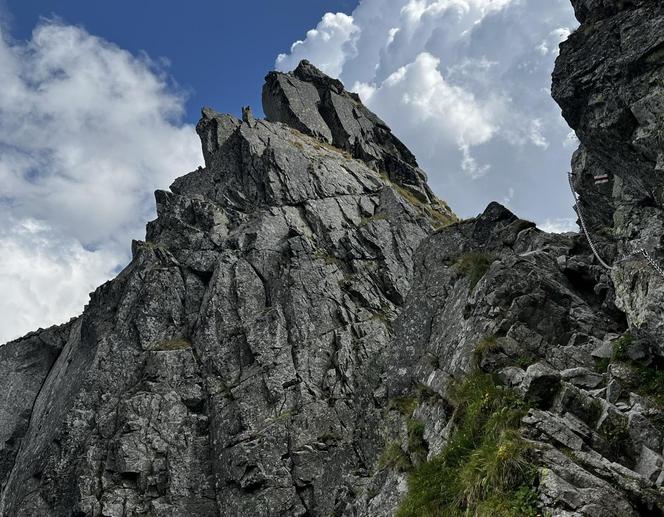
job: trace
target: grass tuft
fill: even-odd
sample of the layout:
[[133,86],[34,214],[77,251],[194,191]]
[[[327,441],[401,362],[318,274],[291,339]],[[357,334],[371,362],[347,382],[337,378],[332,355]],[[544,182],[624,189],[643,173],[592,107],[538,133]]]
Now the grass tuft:
[[617,339],[613,344],[612,354],[610,359],[603,358],[596,361],[596,370],[600,372],[606,372],[610,364],[617,363],[621,363],[629,366],[634,374],[634,380],[628,383],[626,387],[632,391],[646,398],[659,408],[664,409],[664,364],[658,362],[650,364],[642,361],[634,361],[630,360],[627,354],[627,350],[634,343],[634,337],[628,332]]
[[375,221],[388,220],[390,219],[390,214],[385,212],[386,213],[382,213],[374,215],[370,217],[362,218],[360,222],[359,226],[365,226]]
[[178,338],[165,341],[158,344],[156,350],[161,351],[167,351],[182,350],[187,349],[192,347],[192,343],[188,340],[183,338]]
[[314,253],[313,257],[318,260],[322,260],[327,265],[335,266],[340,269],[343,270],[346,265],[344,261],[334,256],[322,249],[317,249]]
[[611,452],[612,452],[618,457],[626,451],[629,444],[629,432],[626,418],[609,418],[601,427],[599,433],[606,441]]
[[389,443],[379,458],[378,463],[379,467],[382,469],[388,468],[396,470],[400,472],[407,472],[412,469],[412,464],[408,455],[401,447],[397,440]]
[[509,517],[538,515],[536,507],[537,494],[534,487],[536,480],[536,469],[529,459],[529,447],[518,431],[520,420],[527,410],[525,403],[512,391],[498,385],[492,375],[476,372],[455,386],[452,391],[452,402],[457,406],[453,417],[456,428],[442,453],[431,460],[420,465],[411,472],[408,482],[409,492],[397,511],[398,517],[491,515]]
[[419,198],[415,193],[407,188],[392,181],[389,176],[384,170],[379,173],[381,178],[393,188],[398,194],[430,219],[431,225],[434,230],[438,230],[451,225],[459,221],[458,217],[452,213],[447,203],[437,198],[428,203]]
[[642,366],[637,369],[637,376],[639,380],[638,393],[649,399],[660,408],[664,408],[664,369],[657,366]]
[[410,418],[413,413],[418,406],[420,402],[417,396],[405,396],[391,399],[388,405],[388,410],[395,410],[402,414],[405,418]]
[[428,453],[428,448],[424,439],[424,434],[425,428],[423,423],[419,420],[412,418],[407,421],[408,443],[408,450],[413,459],[414,463],[418,465],[426,461]]
[[294,128],[290,128],[290,132],[296,139],[292,141],[299,149],[304,149],[304,142],[312,146],[317,150],[325,149],[339,154],[348,159],[353,159],[353,156],[349,152],[310,135],[305,134]]
[[607,372],[608,368],[611,363],[611,359],[609,358],[598,358],[600,359],[596,359],[595,366],[595,370],[599,373],[603,373]]
[[167,251],[167,250],[166,246],[160,243],[157,243],[153,241],[145,241],[144,246],[147,249],[153,251]]
[[480,280],[484,277],[494,259],[493,255],[485,252],[471,252],[460,256],[456,262],[456,266],[461,273],[469,279],[469,290],[472,291]]
[[494,335],[483,337],[473,351],[473,355],[472,357],[474,365],[479,368],[483,360],[488,353],[498,351],[500,348],[497,341],[497,337]]
[[615,362],[616,361],[623,361],[627,360],[627,350],[633,342],[633,336],[629,333],[625,333],[613,343],[611,360]]

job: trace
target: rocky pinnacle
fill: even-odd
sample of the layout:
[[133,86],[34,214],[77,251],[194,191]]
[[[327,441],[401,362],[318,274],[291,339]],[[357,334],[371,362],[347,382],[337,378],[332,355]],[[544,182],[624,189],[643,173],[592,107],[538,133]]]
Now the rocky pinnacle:
[[[263,90],[264,121],[243,107],[241,119],[205,107],[197,127],[206,164],[156,193],[157,218],[147,225],[146,240],[133,242],[131,263],[114,279],[95,290],[81,316],[61,326],[38,331],[0,347],[0,510],[2,517],[247,516],[393,516],[409,493],[409,474],[445,451],[458,422],[453,386],[468,375],[483,371],[524,402],[525,411],[517,427],[536,469],[532,488],[539,513],[560,517],[663,515],[664,507],[663,410],[644,379],[664,361],[662,306],[664,283],[641,261],[625,261],[610,272],[597,263],[582,234],[548,234],[493,202],[478,217],[461,222],[431,190],[414,156],[383,122],[340,84],[304,60],[292,73],[269,72]],[[582,143],[573,160],[574,186],[601,251],[612,263],[634,246],[646,247],[661,261],[663,133],[664,8],[656,1],[576,0],[574,7],[582,26],[562,46],[554,74],[553,94]]]

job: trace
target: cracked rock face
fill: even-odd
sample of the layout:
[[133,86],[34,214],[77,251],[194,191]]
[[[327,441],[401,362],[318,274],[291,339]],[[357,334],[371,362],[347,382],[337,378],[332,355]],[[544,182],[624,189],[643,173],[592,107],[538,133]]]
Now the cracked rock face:
[[[364,135],[363,145],[377,154],[360,160],[302,127],[254,119],[246,109],[242,120],[205,109],[198,127],[207,166],[178,179],[169,190],[156,192],[158,218],[148,225],[147,242],[134,242],[132,263],[114,280],[97,289],[79,320],[6,345],[0,351],[5,391],[11,395],[2,401],[2,497],[0,508],[3,515],[239,515],[328,515],[350,504],[370,478],[382,445],[381,431],[382,409],[372,394],[380,388],[394,320],[409,291],[413,275],[413,255],[421,241],[437,227],[456,219],[449,209],[429,192],[424,200],[415,197],[411,183],[393,181],[378,154],[402,146],[405,152],[394,160],[419,172],[411,156],[382,123],[374,133],[386,141]],[[309,66],[303,92],[331,81]],[[367,117],[365,124],[379,124],[378,119],[347,93],[342,97]]]
[[[663,240],[664,230],[664,116],[664,4],[655,0],[574,0],[573,4],[581,25],[562,46],[553,77],[553,96],[562,108],[563,115],[578,136],[581,144],[573,159],[574,182],[581,199],[581,209],[605,259],[611,263],[638,249],[646,249],[660,266],[664,266]],[[662,309],[664,301],[664,278],[640,255],[616,266],[612,274],[617,293],[617,304],[627,315],[630,324],[637,333],[650,342],[655,352],[664,357],[664,321]],[[608,175],[608,183],[595,184],[594,176]]]
[[[118,277],[97,289],[81,316],[64,325],[33,333],[0,349],[0,516],[393,516],[407,491],[407,474],[380,461],[385,450],[396,444],[406,462],[415,466],[443,451],[454,427],[450,384],[476,368],[492,373],[531,404],[520,430],[530,442],[539,468],[539,506],[555,516],[661,515],[664,511],[663,416],[661,409],[633,391],[633,371],[621,363],[598,372],[596,362],[610,358],[617,337],[631,329],[643,336],[656,335],[658,327],[641,325],[635,306],[651,312],[659,283],[632,264],[610,274],[595,261],[582,236],[546,234],[495,202],[474,220],[458,221],[446,204],[433,195],[411,152],[344,86],[303,61],[293,73],[269,73],[262,93],[267,120],[257,120],[246,107],[241,120],[206,108],[197,127],[206,164],[156,193],[157,219],[149,223],[145,242],[133,242],[133,260]],[[594,190],[581,191],[584,208],[598,207],[592,226],[630,221],[633,240],[651,235],[638,217],[659,217],[658,205],[625,203],[657,185],[653,164],[652,108],[643,108],[642,156],[626,135],[626,114],[610,111],[617,98],[605,92],[606,106],[594,109],[590,98],[612,85],[634,95],[633,105],[647,95],[634,74],[605,79],[600,67],[631,60],[628,45],[597,61],[590,49],[611,44],[613,31],[628,33],[636,22],[654,24],[661,9],[651,2],[578,1],[575,6],[583,26],[562,49],[553,90],[583,144],[575,159],[577,189],[590,182]],[[595,167],[610,167],[615,178],[608,191],[589,180]],[[410,451],[409,422],[421,422],[421,450]],[[615,255],[630,241],[605,237],[602,251]],[[658,342],[640,338],[637,352],[649,358]],[[636,67],[642,75],[661,73],[661,65]],[[641,288],[627,292],[630,273]],[[634,158],[631,170],[619,168]]]
[[350,153],[354,157],[366,162],[373,168],[384,172],[393,181],[408,189],[422,201],[439,202],[426,183],[426,175],[418,166],[414,155],[392,133],[385,123],[362,104],[357,94],[346,91],[340,82],[326,76],[307,61],[303,61],[292,73],[271,72],[267,77],[263,90],[263,104],[268,121],[283,122],[307,134],[318,138]]

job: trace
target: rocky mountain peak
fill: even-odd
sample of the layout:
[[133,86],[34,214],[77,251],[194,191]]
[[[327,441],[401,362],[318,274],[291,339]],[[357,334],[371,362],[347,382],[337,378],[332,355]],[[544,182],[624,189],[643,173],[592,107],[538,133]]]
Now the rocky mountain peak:
[[429,202],[435,198],[426,181],[426,174],[420,169],[414,156],[381,119],[363,105],[358,95],[347,91],[340,81],[330,78],[307,61],[302,61],[292,73],[271,72],[267,76],[263,91],[263,109],[269,122],[281,122],[350,153],[353,157],[363,161],[376,170],[386,173],[391,180],[406,188],[424,202]]
[[[318,88],[331,90],[340,95],[344,93],[345,89],[343,83],[336,79],[331,78],[317,68],[307,60],[302,60],[292,72],[292,75],[305,82],[312,83]],[[349,92],[351,96],[354,96],[359,102],[359,97]]]
[[552,91],[582,143],[574,158],[572,181],[598,250],[614,266],[603,268],[582,234],[548,234],[494,202],[475,218],[460,220],[431,192],[412,154],[358,97],[305,61],[290,73],[270,72],[263,90],[265,120],[256,119],[246,106],[240,118],[205,108],[197,126],[206,165],[156,192],[157,218],[148,224],[145,241],[134,241],[132,262],[114,279],[96,289],[81,316],[61,326],[38,331],[0,347],[0,511],[2,517],[340,516],[371,517],[438,515],[660,516],[664,514],[663,281],[648,263],[624,255],[638,245],[660,260],[663,230],[661,158],[664,8],[656,1],[575,0],[582,25],[561,48]]

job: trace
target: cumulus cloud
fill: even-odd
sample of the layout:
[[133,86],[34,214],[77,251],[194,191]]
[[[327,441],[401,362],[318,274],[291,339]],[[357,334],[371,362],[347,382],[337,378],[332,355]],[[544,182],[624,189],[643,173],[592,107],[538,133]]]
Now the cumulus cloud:
[[164,71],[146,56],[135,56],[102,39],[93,36],[82,29],[54,21],[44,21],[35,29],[29,42],[12,43],[4,33],[0,39],[0,189],[0,217],[4,227],[0,237],[0,291],[12,294],[0,307],[4,322],[0,329],[0,343],[35,328],[63,321],[80,312],[89,291],[127,262],[130,239],[144,236],[144,223],[154,216],[153,190],[168,186],[174,178],[198,166],[201,152],[193,128],[179,122],[185,99],[169,84]]
[[570,34],[569,28],[565,27],[559,27],[550,32],[540,43],[537,47],[538,52],[543,55],[551,54],[557,57],[560,43],[568,38]]
[[559,218],[555,219],[547,219],[542,223],[539,226],[543,231],[551,233],[557,233],[578,232],[579,230],[575,218]]
[[512,206],[520,215],[540,221],[569,216],[571,203],[565,193],[565,172],[569,166],[569,131],[550,95],[550,75],[559,45],[576,26],[569,0],[361,0],[351,15],[328,14],[304,40],[296,42],[290,53],[277,57],[276,66],[282,70],[292,69],[300,59],[306,58],[359,93],[365,103],[382,117],[416,154],[421,164],[429,173],[431,185],[463,216],[477,214],[490,200],[510,198]]
[[356,83],[356,89],[364,95],[365,102],[372,106],[382,106],[381,114],[388,119],[399,120],[399,132],[414,139],[419,136],[426,139],[420,141],[420,150],[424,149],[427,154],[433,154],[441,141],[450,142],[462,153],[462,168],[472,176],[481,176],[489,167],[479,166],[470,155],[469,147],[486,142],[491,139],[496,128],[493,122],[494,110],[492,98],[480,103],[472,93],[446,81],[438,67],[441,60],[426,52],[421,52],[413,62],[401,67],[386,78],[379,87],[363,83]]
[[277,58],[277,66],[281,68],[292,69],[296,67],[300,60],[306,58],[316,62],[331,75],[337,76],[341,73],[343,65],[349,52],[352,52],[352,38],[360,30],[353,22],[353,18],[343,13],[326,13],[315,29],[311,29],[307,33],[305,41],[297,41],[291,45],[290,54],[280,54]]
[[51,229],[45,223],[30,219],[16,220],[7,215],[3,220],[3,228],[0,232],[0,288],[5,295],[0,298],[0,312],[3,316],[3,324],[0,330],[0,341],[5,341],[49,324],[62,322],[80,312],[87,299],[88,293],[112,276],[115,265],[121,263],[126,257],[107,249],[91,252],[85,249],[78,240],[61,236],[55,239]]

